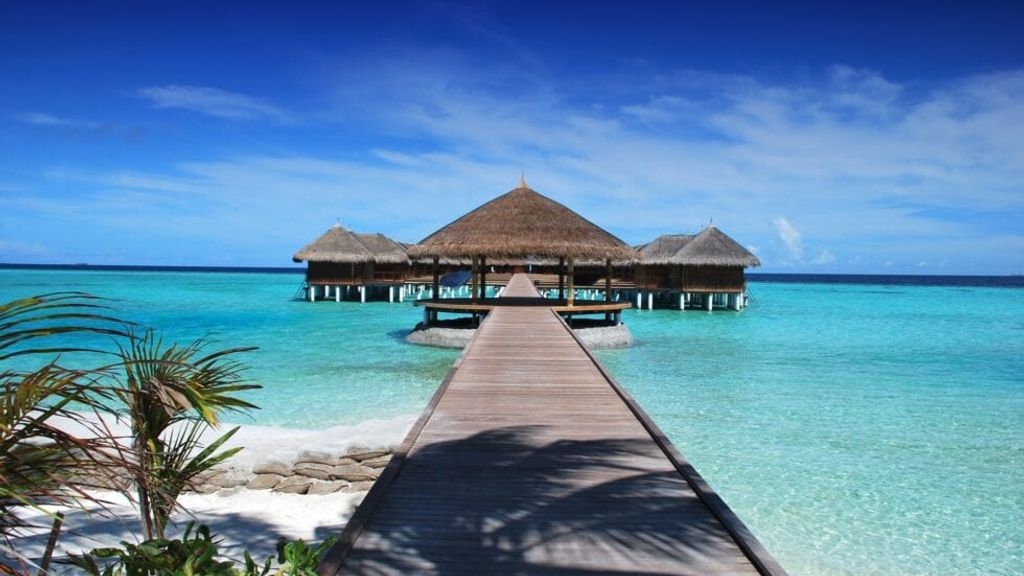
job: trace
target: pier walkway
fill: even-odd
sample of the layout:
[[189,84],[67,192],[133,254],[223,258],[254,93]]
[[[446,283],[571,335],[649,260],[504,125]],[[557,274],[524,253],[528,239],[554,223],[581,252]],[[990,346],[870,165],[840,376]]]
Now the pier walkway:
[[[604,371],[552,310],[535,307],[496,307],[484,323],[322,563],[319,574],[694,574],[786,574],[783,570],[625,392]],[[512,297],[536,296],[536,290],[525,276],[515,276],[504,293]]]

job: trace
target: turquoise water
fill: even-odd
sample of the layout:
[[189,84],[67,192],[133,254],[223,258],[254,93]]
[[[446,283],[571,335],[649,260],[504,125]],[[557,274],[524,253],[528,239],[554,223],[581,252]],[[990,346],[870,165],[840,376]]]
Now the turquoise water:
[[[631,349],[598,353],[603,362],[792,574],[1020,574],[1024,559],[1024,349],[1024,290],[1008,288],[823,284],[751,282],[757,306],[741,312],[628,311],[624,317],[639,343]],[[181,340],[208,335],[226,345],[259,345],[247,358],[251,377],[266,387],[250,398],[263,408],[248,423],[311,428],[419,412],[449,369],[458,352],[408,346],[401,339],[421,315],[410,305],[292,302],[302,276],[290,274],[0,270],[0,300],[61,289],[80,289],[115,299],[119,316],[162,329],[169,339]]]

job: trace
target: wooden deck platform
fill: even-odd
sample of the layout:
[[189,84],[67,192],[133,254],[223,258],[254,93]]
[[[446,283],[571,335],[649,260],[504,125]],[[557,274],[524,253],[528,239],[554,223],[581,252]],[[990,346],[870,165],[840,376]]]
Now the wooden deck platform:
[[[624,391],[608,375],[549,308],[533,307],[495,307],[467,348],[321,565],[320,574],[701,574],[786,574],[783,570]],[[537,295],[526,277],[516,277],[505,292],[514,298]]]
[[556,300],[537,297],[516,297],[504,296],[499,298],[479,299],[475,302],[467,298],[453,299],[449,298],[436,300],[419,300],[414,302],[414,306],[437,312],[486,314],[497,307],[524,307],[529,306],[546,308],[566,316],[605,313],[619,314],[624,310],[632,307],[631,302],[609,302],[593,300],[576,300],[571,307],[566,300]]

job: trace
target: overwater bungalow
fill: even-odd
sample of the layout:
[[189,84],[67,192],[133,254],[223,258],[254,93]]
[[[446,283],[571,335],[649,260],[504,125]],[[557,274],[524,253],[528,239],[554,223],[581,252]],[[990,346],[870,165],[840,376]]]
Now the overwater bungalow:
[[[610,282],[613,261],[635,261],[636,253],[619,239],[563,205],[532,190],[523,179],[517,188],[484,204],[440,229],[409,248],[410,258],[421,260],[432,260],[433,280],[430,303],[424,304],[427,323],[436,320],[436,310],[452,309],[452,303],[439,302],[441,259],[470,259],[472,275],[470,305],[476,304],[485,297],[484,287],[493,261],[500,261],[505,269],[525,266],[534,259],[556,264],[565,309],[581,314],[585,309],[575,303],[574,275],[576,261],[601,261]],[[611,289],[605,290],[606,302],[610,307]]]
[[657,305],[712,310],[716,308],[740,310],[747,305],[745,268],[761,266],[755,255],[712,224],[696,235],[664,235],[647,244],[638,246],[639,261],[636,267],[634,280],[637,288],[637,307],[642,309],[645,298],[648,309]]
[[293,262],[308,262],[305,287],[305,297],[311,302],[320,299],[338,301],[357,298],[364,303],[368,299],[387,297],[391,302],[404,300],[404,286],[410,270],[410,264],[405,246],[381,234],[356,234],[337,223],[325,233],[293,255]]

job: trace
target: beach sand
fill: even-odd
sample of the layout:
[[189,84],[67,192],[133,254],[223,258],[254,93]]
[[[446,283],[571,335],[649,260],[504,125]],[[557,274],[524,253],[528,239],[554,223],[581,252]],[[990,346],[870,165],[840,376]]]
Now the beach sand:
[[[190,520],[207,525],[221,542],[219,549],[224,557],[240,560],[245,549],[259,562],[274,554],[278,538],[301,539],[310,543],[317,543],[332,535],[338,535],[366,492],[317,495],[301,495],[233,487],[210,494],[186,493],[178,500],[186,510],[175,515],[169,535],[180,535]],[[412,415],[384,421],[368,421],[360,424],[313,431],[243,425],[230,443],[245,448],[228,463],[230,469],[248,473],[255,465],[269,461],[292,463],[305,451],[342,453],[351,448],[398,447],[417,416]],[[59,557],[90,550],[97,547],[119,545],[121,541],[137,542],[141,533],[137,511],[123,496],[114,492],[96,492],[110,502],[108,508],[112,514],[100,515],[98,508],[64,510],[66,517],[55,556]],[[17,551],[30,559],[41,558],[49,529],[39,529],[14,543]],[[34,513],[34,519],[49,526],[50,520],[41,513]],[[59,566],[54,573],[62,573]]]

